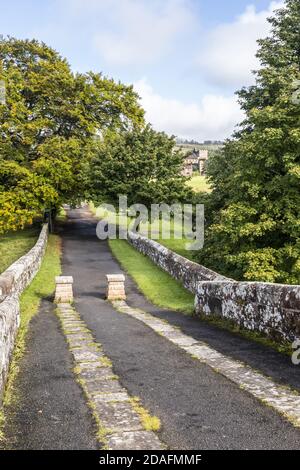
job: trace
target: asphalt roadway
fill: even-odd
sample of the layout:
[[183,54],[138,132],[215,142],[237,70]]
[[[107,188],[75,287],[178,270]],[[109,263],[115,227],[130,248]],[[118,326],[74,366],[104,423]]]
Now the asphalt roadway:
[[[159,436],[170,449],[194,450],[217,449],[300,449],[300,432],[276,412],[264,405],[224,377],[198,361],[139,321],[124,314],[119,313],[105,300],[106,274],[122,273],[122,269],[114,258],[106,241],[99,241],[96,236],[96,221],[86,209],[69,210],[68,219],[59,230],[63,241],[63,274],[74,276],[75,306],[97,341],[101,343],[105,352],[110,358],[121,383],[132,396],[138,396],[149,411],[160,418],[162,426]],[[72,361],[53,309],[51,299],[43,299],[39,313],[31,323],[27,352],[21,362],[17,385],[18,401],[7,409],[6,441],[0,445],[6,449],[97,449],[94,424],[80,387],[76,382],[72,370]],[[191,336],[204,341],[217,350],[234,358],[245,362],[281,383],[300,389],[299,374],[288,358],[268,348],[179,313],[159,309],[150,304],[139,291],[127,274],[126,288],[129,305],[140,307],[154,315],[164,318]]]

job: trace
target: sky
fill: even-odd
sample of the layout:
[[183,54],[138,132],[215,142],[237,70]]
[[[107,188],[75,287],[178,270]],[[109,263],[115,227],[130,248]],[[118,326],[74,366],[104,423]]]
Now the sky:
[[252,71],[259,67],[255,54],[257,49],[257,39],[265,37],[269,34],[270,26],[267,19],[275,9],[283,6],[283,0],[89,0],[0,0],[0,34],[21,38],[36,38],[55,48],[62,56],[66,57],[74,71],[84,72],[92,70],[134,86],[140,97],[140,101],[146,112],[146,118],[156,130],[164,131],[182,138],[202,140],[220,140],[230,137],[235,127],[243,118],[235,92],[243,86],[251,85],[254,81]]

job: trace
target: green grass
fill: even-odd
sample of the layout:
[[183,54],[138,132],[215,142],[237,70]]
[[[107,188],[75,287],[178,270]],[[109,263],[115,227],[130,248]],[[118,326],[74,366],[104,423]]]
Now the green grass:
[[60,274],[61,270],[60,259],[61,248],[59,236],[54,235],[50,235],[45,255],[40,270],[28,288],[23,293],[20,298],[21,316],[21,321],[15,344],[13,356],[10,367],[8,378],[3,397],[4,412],[0,412],[0,436],[3,437],[3,428],[1,431],[1,423],[3,427],[5,414],[5,407],[12,405],[18,397],[15,386],[15,381],[19,372],[20,364],[20,360],[24,354],[26,347],[26,340],[30,322],[37,313],[42,299],[49,296],[53,293],[55,286],[54,277]]
[[[192,243],[192,241],[184,237],[178,240],[173,238],[174,230],[174,221],[175,220],[171,219],[171,239],[163,239],[161,236],[162,229],[160,220],[159,231],[160,237],[156,241],[171,250],[177,253],[182,256],[194,261],[194,251],[188,250],[186,249],[186,245]],[[108,211],[105,211],[100,208],[96,208],[90,203],[90,207],[95,216],[101,219],[105,218],[107,221],[112,223],[119,222],[118,215],[117,215],[115,220],[113,213]],[[148,237],[150,238],[151,223],[148,227]],[[127,225],[133,220],[129,217],[127,217]],[[141,231],[143,227],[143,224],[141,224]]]
[[187,184],[196,192],[210,192],[211,190],[208,182],[206,176],[196,175],[189,180]]
[[195,252],[191,250],[187,250],[185,245],[191,243],[191,240],[189,240],[182,238],[184,239],[178,240],[172,239],[168,240],[162,239],[157,240],[158,242],[159,243],[172,251],[192,261],[195,261],[194,256]]
[[220,149],[224,146],[220,144],[177,144],[175,148],[181,150],[185,153],[189,151],[191,151],[195,148],[197,150],[207,150],[210,152],[209,153]]
[[56,217],[56,221],[58,221],[62,222],[66,220],[66,210],[62,207],[61,206]]
[[138,414],[139,416],[144,429],[148,431],[158,432],[160,430],[161,426],[161,422],[159,418],[150,414],[149,411],[142,406],[138,397],[133,397],[129,400],[133,408]]
[[26,228],[16,232],[10,232],[4,235],[0,235],[0,274],[12,264],[12,263],[25,254],[34,246],[37,240],[40,230],[40,226],[36,225],[37,226]]
[[111,250],[122,266],[133,278],[144,295],[154,304],[160,307],[180,311],[187,314],[193,313],[194,309],[194,298],[193,294],[187,291],[179,282],[175,280],[167,273],[163,271],[148,258],[137,251],[124,240],[110,240],[109,243]]

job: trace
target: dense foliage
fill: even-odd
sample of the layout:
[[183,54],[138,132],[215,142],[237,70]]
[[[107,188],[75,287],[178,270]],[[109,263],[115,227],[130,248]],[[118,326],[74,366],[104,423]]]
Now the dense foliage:
[[240,103],[246,114],[246,118],[232,140],[227,143],[223,151],[214,156],[209,163],[208,172],[213,190],[207,210],[208,226],[205,248],[199,255],[199,260],[222,272],[239,279],[292,283],[299,283],[300,279],[300,100],[296,90],[300,83],[300,0],[286,0],[285,7],[277,11],[274,17],[270,19],[272,30],[270,37],[260,41],[258,55],[261,62],[261,69],[256,72],[256,84],[239,92]]
[[186,180],[181,174],[183,159],[182,152],[174,150],[176,143],[174,138],[168,136],[164,133],[156,132],[148,125],[141,130],[136,128],[131,130],[118,133],[108,132],[99,144],[96,156],[92,159],[90,167],[90,175],[88,179],[91,183],[91,198],[97,202],[106,201],[117,203],[119,195],[127,195],[129,204],[138,203],[148,206],[152,203],[174,203],[189,200],[190,190],[185,186]]
[[83,197],[87,183],[84,178],[85,170],[94,151],[98,135],[108,129],[116,132],[143,124],[143,112],[138,103],[138,97],[131,87],[113,81],[98,74],[91,73],[74,75],[66,61],[54,50],[36,41],[10,39],[0,39],[0,80],[5,82],[6,90],[6,102],[0,105],[0,233],[10,229],[20,228],[46,209],[56,209],[61,203],[76,201]]

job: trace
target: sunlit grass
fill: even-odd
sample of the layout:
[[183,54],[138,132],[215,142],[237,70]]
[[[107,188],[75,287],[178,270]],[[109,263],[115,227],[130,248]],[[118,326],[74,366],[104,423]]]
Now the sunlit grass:
[[[182,256],[192,260],[194,259],[194,251],[187,249],[187,246],[193,242],[185,237],[182,231],[182,227],[179,223],[175,223],[173,218],[170,219],[170,238],[163,238],[162,219],[154,227],[154,224],[146,223],[140,223],[139,233],[144,236],[153,239],[164,246]],[[121,221],[119,215],[100,207],[96,208],[91,206],[92,211],[98,218],[103,219],[112,224],[119,225]],[[130,228],[130,223],[131,225],[135,219],[128,217],[123,217],[122,220],[123,227]],[[174,238],[174,232],[177,228],[177,232],[182,233],[182,238],[178,239]]]
[[191,179],[187,184],[196,192],[209,192],[212,190],[211,189],[206,177],[205,176],[197,175],[196,175],[191,178]]
[[168,240],[163,239],[159,238],[158,243],[159,243],[172,251],[192,261],[194,261],[194,259],[195,251],[187,249],[187,245],[191,243],[191,241],[184,238],[179,240],[173,239],[172,238]]
[[157,266],[147,257],[137,251],[124,240],[110,240],[109,243],[111,250],[122,266],[132,277],[135,281],[140,289],[149,300],[156,305],[168,309],[175,310],[190,314],[194,311],[194,296],[182,286],[179,282],[175,280],[167,273],[162,270]]
[[38,225],[15,232],[10,232],[4,235],[0,235],[0,273],[9,267],[12,263],[25,254],[34,246],[38,238],[41,227]]

